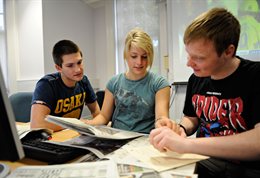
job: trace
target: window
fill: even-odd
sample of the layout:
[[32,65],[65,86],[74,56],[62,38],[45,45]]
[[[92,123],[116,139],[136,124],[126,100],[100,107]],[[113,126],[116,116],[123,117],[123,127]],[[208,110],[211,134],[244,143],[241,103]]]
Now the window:
[[159,15],[159,5],[158,0],[115,0],[115,13],[116,28],[115,26],[116,32],[116,61],[117,59],[116,66],[116,73],[122,73],[126,71],[126,65],[123,57],[124,43],[126,35],[129,31],[135,27],[139,27],[149,34],[153,41],[154,51],[154,61],[151,70],[156,73],[160,74],[160,54],[159,49],[160,42],[159,38],[160,34]]

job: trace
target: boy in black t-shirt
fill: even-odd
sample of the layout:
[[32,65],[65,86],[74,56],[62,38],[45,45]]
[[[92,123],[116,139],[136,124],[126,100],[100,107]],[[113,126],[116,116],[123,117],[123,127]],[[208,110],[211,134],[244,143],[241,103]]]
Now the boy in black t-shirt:
[[[225,177],[259,177],[260,173],[260,103],[260,63],[243,59],[235,55],[239,41],[240,31],[240,25],[237,19],[229,12],[225,9],[221,8],[214,8],[197,17],[187,28],[184,35],[184,42],[188,56],[187,66],[191,67],[194,72],[189,79],[186,94],[185,104],[183,112],[184,116],[180,124],[176,124],[173,120],[170,125],[168,119],[159,119],[156,124],[158,128],[150,132],[150,141],[153,146],[161,151],[171,150],[182,153],[192,153],[210,156],[211,158],[197,163],[196,170],[200,178]],[[193,139],[185,138],[196,132],[199,138]]]

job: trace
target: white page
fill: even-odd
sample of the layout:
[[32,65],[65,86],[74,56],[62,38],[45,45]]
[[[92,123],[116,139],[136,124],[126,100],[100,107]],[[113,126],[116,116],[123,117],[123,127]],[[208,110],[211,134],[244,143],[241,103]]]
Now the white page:
[[119,178],[119,176],[116,163],[112,161],[108,160],[110,161],[87,162],[83,163],[75,163],[56,165],[51,165],[29,166],[23,166],[16,169],[6,178],[30,178],[49,177],[70,178],[80,177],[89,178]]
[[153,147],[149,142],[149,138],[147,137],[140,137],[121,147],[125,150],[132,156],[143,163],[145,165],[152,169],[153,169],[159,172],[168,170],[170,169],[179,167],[193,163],[203,159],[207,159],[208,157],[200,155],[194,154],[179,154],[175,152],[168,152],[164,153],[160,152],[154,148]]

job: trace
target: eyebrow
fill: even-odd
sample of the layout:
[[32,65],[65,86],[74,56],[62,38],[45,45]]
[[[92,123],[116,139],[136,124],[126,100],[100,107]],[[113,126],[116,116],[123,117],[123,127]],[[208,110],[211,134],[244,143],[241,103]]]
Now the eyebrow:
[[[139,54],[136,52],[131,52],[131,51],[128,53],[133,54]],[[145,53],[141,54],[141,56],[147,55],[146,51]]]
[[82,60],[84,59],[80,59],[76,62],[72,63],[62,63],[65,65],[69,65],[74,64],[80,62],[84,61]]

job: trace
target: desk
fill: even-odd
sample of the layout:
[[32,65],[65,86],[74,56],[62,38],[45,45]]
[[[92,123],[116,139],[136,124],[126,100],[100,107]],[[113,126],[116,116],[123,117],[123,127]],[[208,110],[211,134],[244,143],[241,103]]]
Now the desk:
[[[11,170],[13,170],[17,168],[18,167],[28,165],[48,165],[46,164],[48,163],[35,160],[29,158],[25,158],[23,159],[15,162],[5,161],[0,161],[10,166]],[[52,136],[52,140],[54,141],[58,141],[59,142],[63,141],[79,136],[79,133],[75,131],[67,129],[58,132],[54,132]],[[173,169],[176,170],[178,172],[189,174],[192,174],[194,169],[195,164],[189,164],[191,165],[183,166],[179,168]]]

